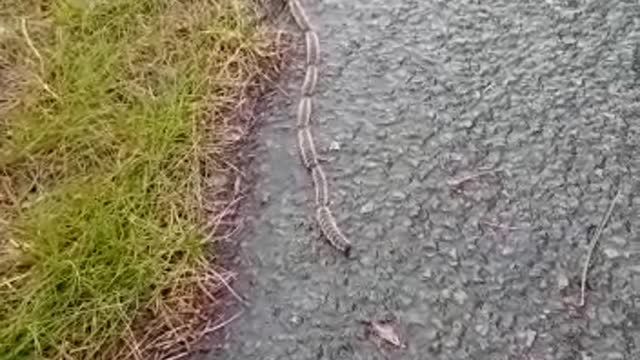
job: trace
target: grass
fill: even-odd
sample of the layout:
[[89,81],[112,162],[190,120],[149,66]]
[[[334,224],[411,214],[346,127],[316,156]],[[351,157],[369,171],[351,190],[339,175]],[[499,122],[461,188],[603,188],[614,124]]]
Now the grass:
[[[164,328],[176,329],[175,338],[185,338],[181,331],[190,331],[182,314],[200,314],[202,281],[211,270],[206,252],[207,234],[203,229],[204,219],[203,181],[223,170],[217,167],[228,153],[226,134],[233,123],[233,110],[249,88],[260,82],[260,75],[277,57],[269,31],[257,23],[254,10],[246,0],[0,0],[0,359],[83,359],[142,358]],[[164,334],[164,349],[176,345]]]

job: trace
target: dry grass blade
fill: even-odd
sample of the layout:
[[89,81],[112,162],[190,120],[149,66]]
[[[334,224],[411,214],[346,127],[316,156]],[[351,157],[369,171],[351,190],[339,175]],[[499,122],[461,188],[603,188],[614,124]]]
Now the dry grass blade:
[[581,279],[581,285],[579,307],[583,307],[585,304],[585,295],[588,273],[592,257],[596,247],[604,229],[606,226],[611,216],[617,202],[620,196],[620,189],[618,191],[612,200],[606,213],[603,217],[590,243],[588,253],[584,263]]
[[229,324],[234,321],[241,316],[244,312],[240,311],[229,318],[225,320],[220,323],[207,328],[203,331],[203,335],[209,334],[213,332],[217,331],[225,327]]
[[23,17],[21,20],[21,30],[26,42],[28,46],[37,58],[39,63],[40,75],[35,75],[38,81],[47,92],[55,98],[59,100],[59,97],[41,77],[45,74],[45,70],[44,61],[40,53],[35,46],[29,34],[27,27],[27,20]]
[[247,300],[246,300],[235,291],[230,285],[227,280],[214,270],[210,270],[210,273],[214,275],[217,280],[224,285],[227,290],[241,303],[246,306],[250,305],[249,304]]

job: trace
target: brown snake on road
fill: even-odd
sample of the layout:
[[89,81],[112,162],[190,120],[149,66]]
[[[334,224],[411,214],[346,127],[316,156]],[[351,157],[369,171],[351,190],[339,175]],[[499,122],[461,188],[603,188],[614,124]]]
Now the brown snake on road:
[[320,53],[318,36],[312,28],[311,24],[299,0],[288,0],[288,4],[291,14],[299,28],[304,32],[306,52],[306,68],[305,77],[301,87],[301,95],[297,111],[297,128],[298,148],[302,162],[311,175],[315,190],[316,220],[322,233],[332,246],[349,256],[352,246],[350,242],[341,231],[329,207],[329,197],[328,186],[325,174],[319,162],[314,141],[309,125],[311,121],[312,105],[312,98],[317,84]]

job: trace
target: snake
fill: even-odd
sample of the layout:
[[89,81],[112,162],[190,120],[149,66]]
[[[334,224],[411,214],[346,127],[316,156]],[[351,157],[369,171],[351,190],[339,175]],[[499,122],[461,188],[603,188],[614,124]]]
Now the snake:
[[320,59],[320,47],[318,35],[314,30],[304,8],[299,0],[287,0],[289,9],[292,17],[299,29],[304,33],[306,58],[304,79],[300,88],[300,98],[297,104],[296,120],[298,150],[302,163],[311,176],[315,192],[315,219],[324,238],[336,249],[349,257],[352,249],[351,241],[346,237],[338,225],[335,217],[330,207],[329,189],[326,175],[320,163],[310,126],[313,106],[313,98],[318,80],[318,70]]

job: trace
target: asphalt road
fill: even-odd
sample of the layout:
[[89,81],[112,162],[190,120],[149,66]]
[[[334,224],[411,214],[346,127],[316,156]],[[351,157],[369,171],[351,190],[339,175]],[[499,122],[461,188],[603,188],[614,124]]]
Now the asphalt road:
[[[312,181],[302,166],[295,147],[294,116],[303,59],[302,48],[280,86],[290,95],[279,94],[269,101],[260,131],[254,169],[257,181],[253,208],[239,243],[237,270],[243,274],[236,287],[251,303],[240,318],[226,328],[227,341],[204,358],[225,360],[344,359],[605,360],[640,359],[640,4],[635,0],[465,0],[303,0],[317,29],[323,49],[314,130],[321,155],[325,157],[333,203],[340,225],[355,244],[354,259],[345,259],[320,238],[313,219]],[[586,307],[572,307],[580,293],[580,278],[589,243],[616,193],[621,193],[600,241],[589,276]],[[364,320],[393,320],[407,348],[380,347],[366,331]]]

